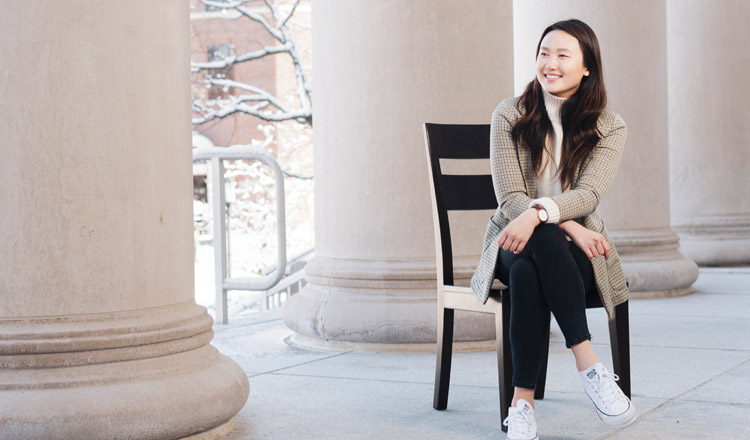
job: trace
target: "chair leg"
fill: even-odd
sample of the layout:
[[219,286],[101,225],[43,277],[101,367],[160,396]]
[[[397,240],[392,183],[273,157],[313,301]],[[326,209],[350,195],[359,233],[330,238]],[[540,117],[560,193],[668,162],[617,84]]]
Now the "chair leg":
[[[536,386],[534,394],[534,400],[542,400],[544,396],[549,355],[549,345],[550,335],[549,324],[549,320],[547,320],[547,325],[545,330],[546,338],[543,349],[543,355]],[[551,318],[551,312],[550,314],[550,320]]]
[[630,398],[631,396],[631,379],[630,364],[629,341],[629,324],[628,303],[627,301],[615,307],[615,314],[614,319],[609,322],[610,339],[612,354],[614,371],[619,377],[618,383],[623,392]]
[[[501,415],[501,421],[508,417],[508,409],[512,400],[513,395],[512,376],[512,361],[509,337],[510,305],[510,297],[507,290],[502,292],[497,305],[498,308],[495,313],[496,329],[496,345],[498,361],[498,373],[499,395]],[[507,432],[507,427],[501,425],[502,431]]]
[[437,354],[435,384],[433,404],[433,408],[437,410],[443,410],[447,408],[448,394],[449,390],[452,353],[454,314],[454,309],[439,307],[437,323]]

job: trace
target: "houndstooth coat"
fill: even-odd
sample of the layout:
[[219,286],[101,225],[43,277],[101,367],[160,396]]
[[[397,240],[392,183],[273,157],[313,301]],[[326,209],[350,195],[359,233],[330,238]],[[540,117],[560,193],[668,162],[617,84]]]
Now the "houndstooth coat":
[[498,239],[506,226],[535,202],[544,206],[549,214],[548,223],[556,224],[573,218],[587,228],[602,234],[610,247],[610,257],[607,261],[602,255],[592,260],[595,283],[600,294],[609,319],[614,318],[614,307],[626,301],[629,294],[619,257],[611,238],[596,208],[617,173],[627,134],[627,128],[623,120],[618,114],[605,110],[597,121],[602,137],[590,154],[578,164],[574,173],[575,179],[571,189],[550,198],[537,199],[537,179],[532,170],[531,156],[527,149],[519,148],[512,140],[511,129],[520,116],[516,97],[502,101],[493,112],[491,124],[490,147],[490,160],[494,187],[499,206],[490,219],[485,233],[483,250],[479,264],[471,280],[471,288],[481,302],[485,303],[489,295],[499,251]]

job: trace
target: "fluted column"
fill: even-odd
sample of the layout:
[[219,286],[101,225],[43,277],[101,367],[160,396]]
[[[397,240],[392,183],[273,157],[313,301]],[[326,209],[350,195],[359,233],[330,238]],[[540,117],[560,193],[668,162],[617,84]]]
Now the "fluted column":
[[[489,123],[493,109],[501,100],[512,95],[512,32],[510,1],[449,2],[384,0],[380,1],[335,1],[316,3],[312,10],[315,104],[315,170],[316,256],[306,267],[307,286],[284,306],[285,323],[296,332],[292,340],[303,345],[341,346],[351,348],[351,344],[389,344],[392,349],[433,349],[436,335],[436,277],[430,197],[423,129],[423,122],[458,123]],[[478,212],[453,221],[459,276],[467,282],[477,263],[490,212]],[[456,340],[463,341],[494,339],[491,316],[470,314],[457,316]],[[489,163],[480,164],[477,172],[489,173]],[[423,346],[395,345],[429,343]]]
[[671,211],[673,228],[680,234],[682,252],[700,264],[710,265],[750,263],[750,155],[750,91],[745,87],[750,49],[746,42],[750,37],[747,21],[750,16],[750,4],[744,1],[729,0],[716,3],[673,1],[667,1],[668,21],[669,120]]
[[543,30],[552,23],[573,17],[579,18],[595,30],[600,43],[610,108],[622,116],[629,128],[627,142],[618,174],[599,208],[620,254],[632,297],[671,296],[690,293],[698,274],[696,264],[678,251],[679,237],[670,227],[669,169],[667,79],[666,10],[665,0],[641,0],[610,2],[596,2],[577,0],[562,0],[551,2],[522,0],[514,2],[515,81],[517,94],[535,75],[535,49]]
[[211,346],[212,321],[205,309],[194,303],[192,235],[188,3],[117,0],[105,3],[32,1],[4,3],[0,15],[0,97],[0,141],[3,149],[0,164],[0,333],[0,439],[47,438],[72,439],[115,438],[177,438],[226,426],[248,398],[248,381],[242,369]]

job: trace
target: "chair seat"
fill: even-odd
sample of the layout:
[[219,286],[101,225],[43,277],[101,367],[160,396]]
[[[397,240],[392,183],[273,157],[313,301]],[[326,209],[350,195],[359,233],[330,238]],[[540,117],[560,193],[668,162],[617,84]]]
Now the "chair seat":
[[445,308],[486,313],[495,313],[497,310],[496,303],[500,298],[502,290],[507,289],[502,283],[498,283],[502,289],[491,289],[489,298],[487,302],[483,304],[479,301],[473,292],[470,287],[447,285],[442,285],[443,305]]

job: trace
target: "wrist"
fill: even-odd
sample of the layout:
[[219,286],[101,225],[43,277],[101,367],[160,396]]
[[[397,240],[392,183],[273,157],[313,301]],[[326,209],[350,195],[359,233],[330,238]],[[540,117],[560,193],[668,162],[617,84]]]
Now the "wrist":
[[568,232],[577,225],[578,225],[575,221],[571,220],[567,220],[565,221],[558,224],[558,225],[564,232]]
[[542,206],[537,204],[531,206],[531,208],[535,210],[536,211],[536,215],[539,223],[547,223],[547,222],[549,218],[547,210]]
[[536,225],[538,225],[542,223],[539,217],[539,215],[537,209],[533,207],[531,207],[526,210],[525,214],[526,214],[530,217],[532,217],[535,221]]

